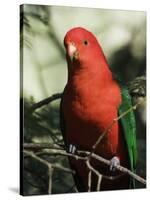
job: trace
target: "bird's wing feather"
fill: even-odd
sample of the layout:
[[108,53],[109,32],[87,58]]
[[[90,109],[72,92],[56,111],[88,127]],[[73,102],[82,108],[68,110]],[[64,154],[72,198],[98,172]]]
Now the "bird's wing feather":
[[[123,128],[124,135],[126,142],[127,145],[130,162],[130,165],[131,171],[135,172],[136,165],[137,159],[137,153],[136,136],[136,125],[135,118],[133,110],[132,110],[129,112],[120,119],[121,124]],[[122,103],[119,108],[119,115],[123,114],[125,112],[132,107],[132,104],[130,96],[127,89],[123,86],[121,89],[122,97]],[[133,187],[134,185],[133,181],[132,179]]]

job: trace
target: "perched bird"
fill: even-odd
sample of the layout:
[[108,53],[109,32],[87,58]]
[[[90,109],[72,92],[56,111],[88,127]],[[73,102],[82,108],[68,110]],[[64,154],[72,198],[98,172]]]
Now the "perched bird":
[[[79,26],[68,31],[64,39],[64,43],[66,50],[66,57],[68,68],[68,80],[62,96],[60,114],[61,127],[65,143],[69,152],[74,153],[76,150],[91,151],[93,146],[98,139],[108,127],[112,121],[125,111],[131,107],[131,102],[129,94],[125,87],[120,88],[117,82],[113,78],[112,73],[110,70],[102,49],[95,36],[89,31]],[[90,160],[91,165],[103,175],[100,190],[128,189],[134,186],[134,181],[126,174],[115,170],[115,166],[119,164],[130,169],[130,170],[134,171],[136,166],[136,159],[137,155],[136,144],[135,121],[133,112],[130,112],[114,124],[102,139],[96,148],[95,153],[111,161],[110,167],[93,159]],[[84,161],[71,158],[69,158],[71,167],[77,172],[74,177],[77,188],[80,193],[88,190],[88,174],[89,170]],[[98,180],[96,175],[92,173],[91,184],[91,191],[96,191],[97,180]]]

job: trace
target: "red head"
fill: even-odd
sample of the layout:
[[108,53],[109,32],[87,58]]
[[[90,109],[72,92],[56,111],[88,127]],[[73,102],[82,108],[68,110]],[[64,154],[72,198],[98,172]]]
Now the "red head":
[[[93,77],[96,79],[106,82],[111,79],[112,79],[112,74],[109,68],[102,49],[96,38],[92,33],[85,29],[80,27],[78,27],[72,29],[68,31],[64,39],[64,43],[66,50],[66,55],[68,66],[68,80],[72,80],[72,77],[76,76],[78,73],[78,77],[79,77],[88,81],[89,77]],[[84,77],[87,76],[87,78]]]
[[105,60],[105,58],[102,50],[95,36],[89,31],[85,29],[80,27],[76,27],[68,31],[64,39],[64,44],[66,48],[67,59],[69,59],[72,64],[75,63],[80,63],[81,68],[83,64],[84,67],[88,62],[88,64],[92,64],[94,58],[94,61],[96,57],[101,58],[104,60]]
[[90,57],[92,57],[96,55],[96,53],[99,53],[100,49],[100,47],[97,40],[93,34],[87,30],[83,28],[79,27],[75,28],[74,28],[68,31],[65,37],[64,42],[65,48],[66,46],[67,55],[73,62],[73,60],[77,60],[81,63],[85,61]]

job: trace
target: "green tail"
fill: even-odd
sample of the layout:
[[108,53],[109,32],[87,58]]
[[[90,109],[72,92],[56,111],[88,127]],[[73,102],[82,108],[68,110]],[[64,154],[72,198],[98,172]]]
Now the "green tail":
[[[128,150],[129,157],[130,161],[130,170],[133,172],[137,171],[136,170],[137,156],[137,152],[136,135],[136,125],[135,118],[133,110],[131,110],[131,111],[120,119],[120,121],[124,131],[124,134]],[[130,96],[128,91],[126,87],[122,87],[121,89],[122,95],[122,103],[120,107],[119,108],[119,115],[120,115],[125,112],[130,108],[132,107],[131,97]],[[132,177],[130,183],[130,188],[135,188],[135,181]]]

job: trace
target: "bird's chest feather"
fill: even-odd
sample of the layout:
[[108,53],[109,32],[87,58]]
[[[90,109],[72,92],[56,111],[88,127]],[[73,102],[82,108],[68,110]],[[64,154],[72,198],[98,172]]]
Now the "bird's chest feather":
[[69,86],[66,90],[64,96],[64,104],[68,106],[64,106],[65,108],[66,117],[73,118],[80,121],[85,122],[97,123],[97,122],[102,125],[103,125],[105,121],[107,121],[111,120],[114,116],[120,103],[120,99],[118,95],[119,93],[119,89],[116,93],[116,89],[112,84],[112,88],[108,86],[106,88],[106,85],[102,86],[99,84],[93,84],[93,83],[89,81],[88,84],[82,84],[82,81],[80,84],[76,85],[70,89]]
[[[117,117],[117,101],[115,102],[113,98],[112,91],[107,91],[99,87],[97,88],[90,85],[83,87],[74,88],[77,90],[72,91],[66,91],[68,95],[64,95],[64,102],[66,106],[64,111],[65,117],[67,124],[67,133],[69,142],[74,142],[80,146],[86,147],[90,147],[95,143],[98,138],[105,130],[115,117]],[[101,151],[105,147],[104,151],[108,148],[108,151],[115,151],[117,147],[117,142],[118,127],[115,125],[113,129],[104,139],[101,146]],[[88,140],[88,143],[84,142]]]

